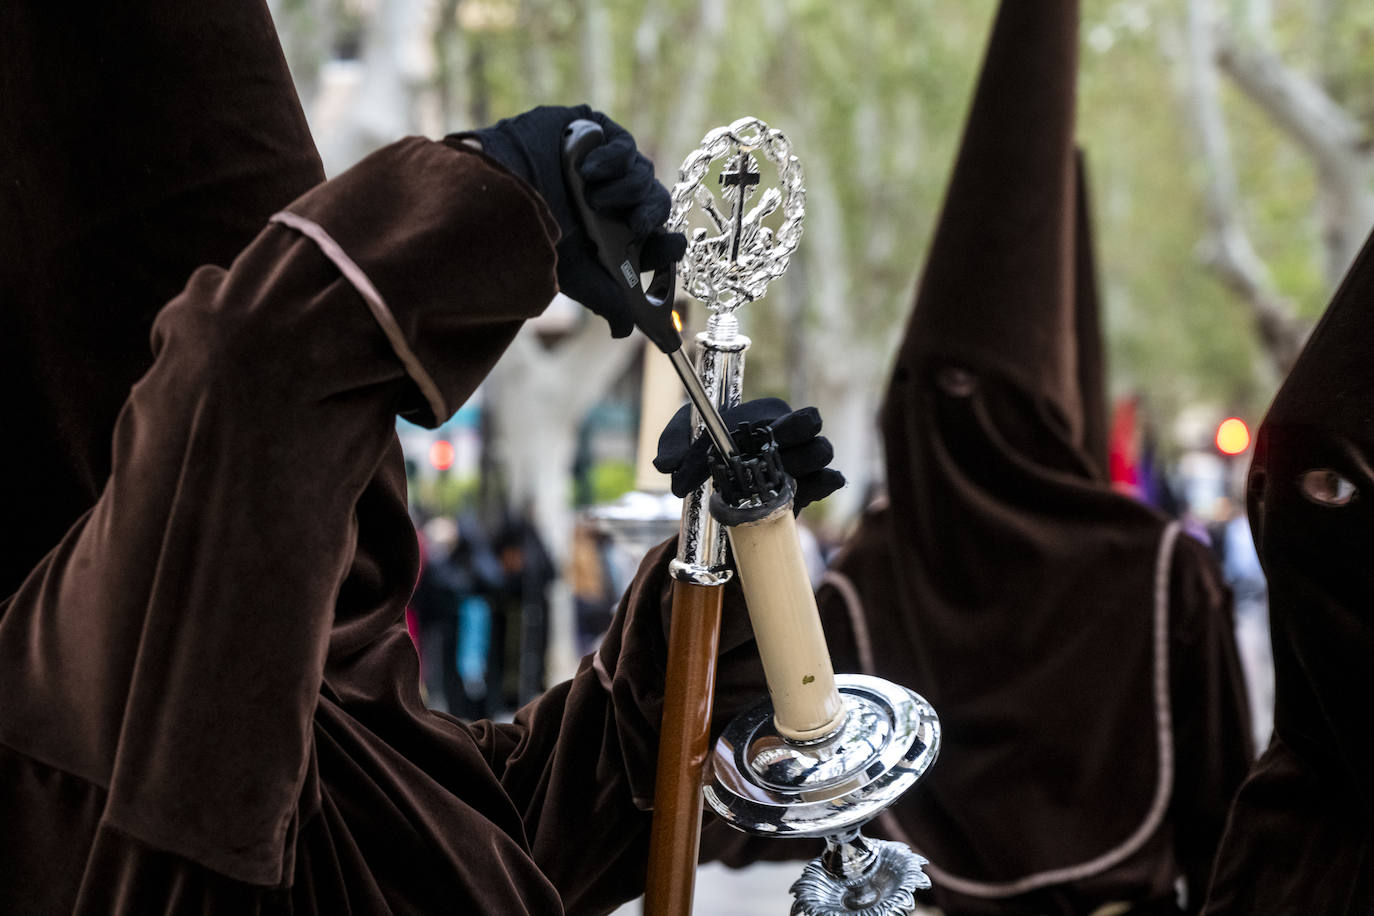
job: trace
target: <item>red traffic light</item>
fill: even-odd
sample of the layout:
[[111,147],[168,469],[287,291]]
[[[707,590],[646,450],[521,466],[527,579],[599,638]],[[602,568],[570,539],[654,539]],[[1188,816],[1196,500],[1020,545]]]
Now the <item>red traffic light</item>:
[[1219,451],[1227,455],[1238,455],[1244,452],[1249,446],[1251,439],[1249,430],[1244,421],[1235,417],[1230,417],[1221,422],[1216,430],[1215,443]]
[[451,469],[455,459],[455,449],[452,443],[446,440],[441,439],[434,441],[429,450],[429,459],[434,468],[441,471]]

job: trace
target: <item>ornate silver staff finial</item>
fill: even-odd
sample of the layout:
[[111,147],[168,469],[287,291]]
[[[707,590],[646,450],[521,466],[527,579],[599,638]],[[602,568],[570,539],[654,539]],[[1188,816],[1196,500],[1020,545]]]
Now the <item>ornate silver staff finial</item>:
[[[678,268],[684,291],[704,302],[713,315],[733,318],[733,311],[743,304],[763,297],[770,281],[782,275],[799,243],[806,206],[802,170],[785,135],[756,118],[746,117],[707,133],[698,149],[685,158],[672,196],[673,204],[667,227],[671,231],[685,231],[689,237],[688,249]],[[780,186],[763,189],[751,210],[749,204],[762,181],[756,153],[776,166]],[[725,164],[718,177],[720,194],[727,206],[722,207],[706,180],[714,162],[722,160]],[[775,231],[763,222],[782,206],[782,223]],[[694,207],[699,209],[707,225],[688,226],[688,218]]]

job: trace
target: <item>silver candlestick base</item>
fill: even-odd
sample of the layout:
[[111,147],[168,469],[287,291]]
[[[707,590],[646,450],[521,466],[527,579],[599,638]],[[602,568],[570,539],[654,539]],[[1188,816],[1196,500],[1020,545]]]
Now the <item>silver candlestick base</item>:
[[826,837],[827,851],[806,865],[802,875],[789,889],[795,898],[790,916],[910,916],[916,906],[915,891],[931,888],[931,880],[920,867],[928,862],[901,843],[867,839],[856,829],[836,837]]
[[929,703],[913,691],[879,678],[853,674],[835,676],[846,712],[843,724],[828,736],[808,742],[789,741],[775,730],[771,700],[764,700],[733,720],[716,743],[709,763],[711,772],[703,794],[714,811],[736,828],[755,835],[773,837],[825,837],[827,852],[807,866],[802,878],[793,886],[793,916],[895,916],[914,908],[914,891],[931,885],[921,868],[925,861],[902,844],[867,840],[858,829],[894,802],[923,776],[938,755],[940,736],[939,718]]

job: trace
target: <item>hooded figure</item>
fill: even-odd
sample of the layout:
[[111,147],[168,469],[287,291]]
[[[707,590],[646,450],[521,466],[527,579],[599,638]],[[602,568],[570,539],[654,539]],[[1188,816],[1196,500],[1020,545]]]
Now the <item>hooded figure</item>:
[[1276,695],[1274,732],[1269,745],[1238,793],[1220,850],[1206,914],[1367,914],[1374,911],[1374,726],[1368,708],[1374,664],[1374,586],[1368,551],[1374,524],[1374,412],[1369,407],[1374,388],[1367,345],[1374,328],[1374,240],[1367,241],[1274,400],[1260,428],[1248,483],[1248,512],[1268,584]]
[[9,126],[0,136],[0,358],[8,371],[2,408],[4,425],[22,446],[5,449],[6,472],[0,478],[0,597],[10,595],[37,562],[96,500],[110,471],[110,434],[128,391],[153,361],[147,345],[155,314],[203,263],[227,267],[277,210],[325,178],[268,15],[221,2],[194,12],[172,3],[139,4],[133,8],[15,2],[0,8],[0,110]]
[[949,913],[1084,913],[1110,901],[1125,901],[1138,911],[1173,911],[1176,879],[1184,879],[1188,909],[1199,906],[1229,798],[1252,759],[1246,703],[1227,596],[1209,552],[1157,513],[1112,490],[1106,472],[1103,377],[1086,190],[1076,175],[1073,136],[1078,16],[1073,0],[1007,0],[1000,9],[946,199],[881,415],[890,503],[868,515],[831,579],[852,601],[847,609],[864,669],[912,687],[932,702],[944,725],[941,760],[906,802],[883,816],[882,826],[929,856],[936,901]]
[[[1107,475],[1103,371],[1085,186],[1075,165],[1074,108],[1078,16],[1074,0],[1005,0],[998,14],[960,151],[881,414],[890,497],[868,511],[817,593],[838,671],[860,669],[910,687],[931,701],[944,726],[940,758],[915,789],[874,824],[871,832],[906,841],[929,858],[934,900],[948,914],[1087,913],[1109,902],[1127,902],[1135,912],[1176,912],[1176,880],[1185,881],[1189,910],[1198,908],[1229,800],[1252,758],[1246,703],[1226,590],[1208,550],[1155,511],[1112,490]],[[725,855],[735,865],[758,852]]]
[[7,125],[0,162],[4,357],[21,369],[5,393],[4,416],[25,447],[5,450],[18,464],[4,477],[5,589],[0,628],[0,909],[23,914],[605,912],[642,886],[665,648],[666,558],[643,573],[621,612],[597,655],[507,724],[465,723],[425,709],[403,611],[417,576],[417,543],[406,509],[404,465],[393,422],[398,411],[436,425],[463,403],[525,320],[553,297],[558,226],[543,196],[500,163],[460,142],[399,141],[325,184],[265,6],[260,3],[151,1],[81,8],[22,2],[0,6],[0,114]]

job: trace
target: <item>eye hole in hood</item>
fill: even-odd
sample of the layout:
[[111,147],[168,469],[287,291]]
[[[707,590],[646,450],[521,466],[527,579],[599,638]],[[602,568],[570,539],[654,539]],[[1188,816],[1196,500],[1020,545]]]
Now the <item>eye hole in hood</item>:
[[1350,480],[1336,471],[1324,468],[1305,471],[1299,479],[1299,489],[1307,499],[1322,506],[1333,507],[1342,507],[1350,503],[1358,494],[1358,489]]

